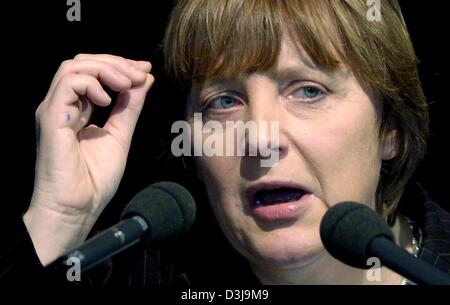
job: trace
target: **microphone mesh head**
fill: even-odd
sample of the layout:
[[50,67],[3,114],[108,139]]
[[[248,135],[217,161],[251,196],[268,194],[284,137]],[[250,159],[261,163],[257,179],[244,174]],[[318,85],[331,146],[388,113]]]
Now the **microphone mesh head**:
[[370,258],[369,246],[374,238],[382,236],[394,241],[390,228],[384,220],[374,211],[368,207],[362,204],[353,202],[344,202],[331,207],[324,216],[321,222],[320,231],[321,238],[324,245],[328,252],[337,259],[351,266],[366,269],[372,267],[367,265],[367,259]]
[[189,230],[193,223],[195,218],[196,210],[194,199],[186,189],[180,185],[172,182],[159,182],[149,186],[134,196],[122,213],[121,219],[138,215],[145,219],[149,227],[150,235],[148,241],[159,241],[172,239],[184,234]]

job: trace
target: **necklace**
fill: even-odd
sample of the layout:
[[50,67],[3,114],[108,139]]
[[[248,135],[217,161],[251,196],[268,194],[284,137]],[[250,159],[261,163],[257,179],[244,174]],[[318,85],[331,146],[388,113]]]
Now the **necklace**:
[[[412,234],[411,245],[411,253],[414,257],[418,258],[418,254],[422,240],[422,234],[421,229],[417,227],[413,221],[408,218],[408,222],[410,226]],[[401,285],[416,285],[415,283],[406,278],[403,278]]]

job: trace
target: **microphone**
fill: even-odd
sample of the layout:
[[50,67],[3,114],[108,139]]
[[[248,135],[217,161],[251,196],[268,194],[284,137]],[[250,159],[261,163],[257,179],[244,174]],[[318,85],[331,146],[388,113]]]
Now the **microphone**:
[[331,207],[324,216],[321,222],[320,231],[320,235],[323,243],[326,249],[332,256],[348,265],[359,268],[368,269],[367,260],[371,257],[377,257],[383,265],[418,284],[431,285],[450,285],[450,276],[432,266],[426,262],[415,257],[400,247],[395,244],[393,235],[388,224],[371,209],[363,204],[352,202],[344,202]]
[[159,182],[149,186],[135,195],[123,211],[121,215],[122,221],[90,239],[80,247],[68,253],[49,265],[46,269],[58,272],[66,271],[75,260],[79,261],[82,272],[86,272],[116,254],[142,241],[148,244],[165,240],[172,240],[186,233],[194,222],[196,211],[195,203],[191,195],[185,188],[178,184],[170,182]]

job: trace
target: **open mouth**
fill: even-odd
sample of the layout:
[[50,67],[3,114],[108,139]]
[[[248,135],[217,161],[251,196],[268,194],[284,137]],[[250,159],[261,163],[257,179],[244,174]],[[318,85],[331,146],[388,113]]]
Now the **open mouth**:
[[305,191],[300,189],[289,187],[278,187],[280,188],[268,189],[264,189],[256,191],[249,199],[250,203],[255,206],[263,206],[274,205],[284,203],[294,202],[300,200],[306,193]]
[[257,183],[247,188],[246,191],[247,200],[251,208],[251,214],[257,219],[264,222],[283,221],[288,221],[297,220],[304,212],[310,204],[312,196],[312,192],[311,192],[301,185],[296,183],[283,181],[272,181],[270,182],[263,182]]

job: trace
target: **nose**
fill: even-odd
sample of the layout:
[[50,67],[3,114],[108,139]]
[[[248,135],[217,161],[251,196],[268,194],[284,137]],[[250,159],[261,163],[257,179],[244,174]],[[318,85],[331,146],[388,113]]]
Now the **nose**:
[[287,139],[284,128],[282,107],[279,102],[278,93],[270,92],[266,89],[257,90],[259,93],[249,97],[248,103],[249,108],[247,125],[250,127],[245,129],[245,138],[244,142],[245,148],[245,158],[259,159],[261,167],[271,167],[277,163],[287,153],[288,147]]

